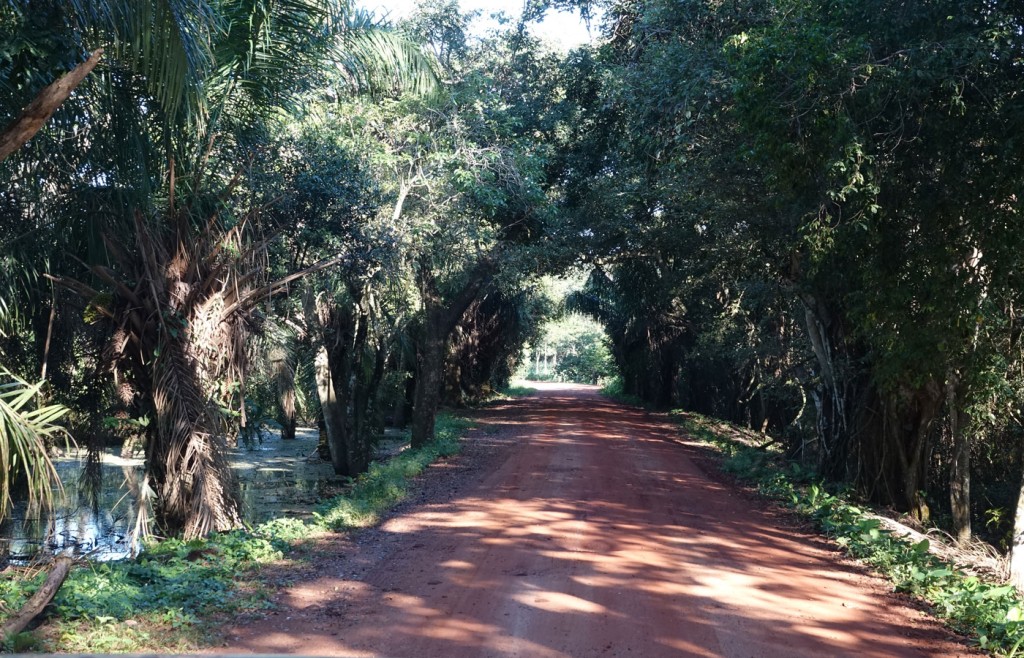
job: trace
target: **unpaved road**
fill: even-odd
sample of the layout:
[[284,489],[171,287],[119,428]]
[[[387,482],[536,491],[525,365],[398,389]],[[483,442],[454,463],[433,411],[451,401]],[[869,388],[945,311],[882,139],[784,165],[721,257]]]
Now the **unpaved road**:
[[450,657],[455,656],[722,656],[752,658],[807,656],[953,656],[973,654],[946,632],[862,570],[846,562],[818,538],[794,527],[791,521],[701,468],[700,449],[680,441],[676,430],[659,417],[609,402],[590,387],[545,385],[536,395],[482,411],[467,455],[426,474],[419,496],[380,527],[353,538],[323,542],[311,566],[279,591],[278,609],[266,618],[243,620],[228,630],[222,651],[360,656]]

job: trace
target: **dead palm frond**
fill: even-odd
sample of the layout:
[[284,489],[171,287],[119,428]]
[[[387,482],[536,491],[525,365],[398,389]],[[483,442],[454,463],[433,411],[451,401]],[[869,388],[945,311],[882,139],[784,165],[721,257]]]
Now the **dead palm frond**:
[[149,455],[153,464],[162,466],[161,488],[158,502],[163,525],[181,530],[186,538],[200,537],[209,533],[238,527],[241,521],[231,473],[225,456],[226,444],[223,432],[224,424],[197,380],[198,365],[188,355],[188,340],[170,340],[165,342],[155,366],[154,401],[157,429]]

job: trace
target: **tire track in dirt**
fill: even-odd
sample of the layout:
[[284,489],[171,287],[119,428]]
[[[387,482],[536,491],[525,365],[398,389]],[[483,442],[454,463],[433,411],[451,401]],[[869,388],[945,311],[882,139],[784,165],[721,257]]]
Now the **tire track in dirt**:
[[887,590],[886,585],[846,562],[814,536],[779,522],[778,515],[705,473],[694,460],[696,449],[678,442],[676,429],[663,418],[605,400],[591,386],[543,385],[537,395],[488,409],[478,414],[480,427],[468,441],[491,440],[493,452],[467,450],[479,464],[464,465],[451,474],[432,468],[424,478],[422,500],[407,506],[379,527],[350,540],[326,541],[307,574],[279,593],[277,613],[227,629],[225,651],[360,656],[727,656],[731,657],[850,656],[951,656],[974,655],[939,625]]

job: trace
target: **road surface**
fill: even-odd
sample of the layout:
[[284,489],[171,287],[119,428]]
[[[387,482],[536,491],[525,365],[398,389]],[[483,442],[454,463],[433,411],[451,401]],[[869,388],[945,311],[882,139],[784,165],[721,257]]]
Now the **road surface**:
[[241,621],[227,631],[220,651],[358,656],[458,657],[465,656],[581,657],[586,656],[721,656],[751,658],[810,656],[972,656],[955,637],[814,535],[798,528],[790,518],[734,487],[708,467],[699,447],[690,444],[662,417],[607,401],[592,387],[542,384],[537,394],[481,411],[466,455],[428,471],[416,499],[375,530],[323,542],[305,571],[283,583],[276,612],[262,618]]

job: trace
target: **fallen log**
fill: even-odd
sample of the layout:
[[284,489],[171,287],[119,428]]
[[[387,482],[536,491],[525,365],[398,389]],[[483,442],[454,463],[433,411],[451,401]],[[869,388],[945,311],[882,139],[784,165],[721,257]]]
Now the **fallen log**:
[[881,527],[894,535],[915,543],[928,539],[928,552],[938,558],[950,563],[969,574],[975,575],[984,574],[1002,582],[1009,579],[1007,560],[999,557],[990,546],[980,541],[976,541],[967,546],[958,546],[947,534],[934,530],[925,534],[889,517],[867,512],[866,517],[878,520]]
[[10,636],[21,632],[37,617],[56,595],[69,573],[74,561],[71,557],[63,556],[56,558],[41,588],[35,592],[22,607],[20,611],[5,622],[0,628],[0,637]]

